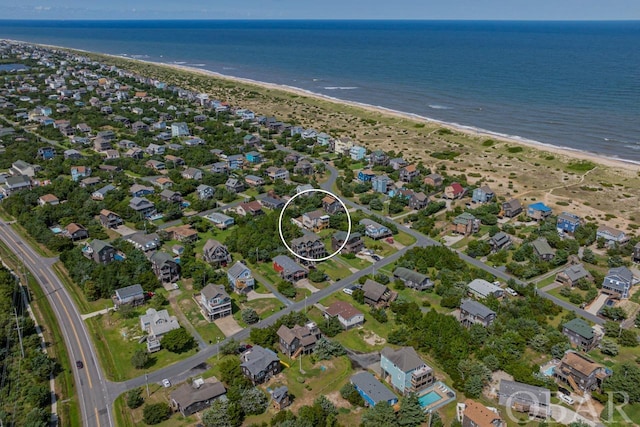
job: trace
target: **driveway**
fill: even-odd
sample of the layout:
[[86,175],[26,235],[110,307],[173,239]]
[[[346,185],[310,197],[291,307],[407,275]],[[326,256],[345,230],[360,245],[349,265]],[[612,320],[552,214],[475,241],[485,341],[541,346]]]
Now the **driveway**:
[[578,414],[572,410],[565,407],[561,405],[555,404],[551,404],[551,417],[556,421],[562,424],[567,425],[579,421],[588,425],[594,427],[598,424]]
[[214,321],[214,322],[220,329],[225,336],[226,337],[233,335],[243,330],[243,329],[232,316],[225,316],[227,317],[220,318]]
[[114,229],[117,233],[124,237],[135,233],[139,231],[130,228],[130,227],[123,225],[121,225]]
[[586,308],[586,311],[594,315],[597,315],[598,311],[600,310],[607,300],[608,299],[608,295],[604,294],[600,294],[593,303],[589,305],[590,306]]

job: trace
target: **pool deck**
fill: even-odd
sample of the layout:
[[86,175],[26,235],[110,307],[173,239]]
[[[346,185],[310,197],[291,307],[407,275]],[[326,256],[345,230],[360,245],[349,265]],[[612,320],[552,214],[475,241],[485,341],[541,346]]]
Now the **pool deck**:
[[[426,412],[430,412],[438,409],[441,407],[446,405],[451,402],[456,400],[456,392],[440,381],[437,381],[431,386],[419,392],[419,397],[433,392],[437,393],[440,397],[440,399],[433,403],[422,408]],[[447,395],[448,391],[454,394],[451,397]]]

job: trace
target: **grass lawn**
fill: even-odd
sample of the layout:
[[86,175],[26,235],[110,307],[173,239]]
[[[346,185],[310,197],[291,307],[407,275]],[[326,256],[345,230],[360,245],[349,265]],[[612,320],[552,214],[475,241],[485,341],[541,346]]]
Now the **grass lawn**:
[[[143,335],[140,329],[138,315],[143,313],[147,307],[138,307],[135,311],[137,315],[130,319],[122,319],[118,312],[112,312],[106,315],[101,315],[87,319],[86,323],[99,355],[106,377],[114,381],[121,381],[141,375],[144,371],[135,369],[131,363],[131,358],[136,349],[146,349],[146,343],[139,344],[138,340]],[[180,354],[175,354],[163,349],[151,355],[148,367],[154,370],[172,364],[197,352],[197,347],[187,352]]]
[[185,316],[204,340],[207,342],[215,343],[218,337],[224,338],[225,336],[215,323],[211,323],[206,320],[201,313],[200,309],[192,298],[192,292],[183,292],[177,299],[178,305]]
[[351,267],[361,270],[371,265],[371,263],[370,262],[359,258],[355,258],[351,259],[347,258],[342,255],[338,255],[336,258],[340,262],[348,264]]
[[416,242],[416,238],[415,237],[404,232],[400,231],[399,233],[393,236],[394,240],[406,246],[409,246]]
[[256,267],[260,274],[267,278],[271,283],[275,285],[282,280],[278,274],[274,271],[271,263],[259,263],[257,267]]
[[606,424],[607,426],[616,427],[630,426],[629,420],[636,423],[640,420],[640,403],[634,403],[636,404],[626,405],[621,408],[624,413],[627,417],[625,420],[624,416],[617,409],[614,413],[610,423],[608,421]]
[[97,311],[102,310],[109,307],[113,307],[113,302],[108,299],[99,299],[95,301],[88,301],[85,296],[81,287],[74,282],[69,276],[64,266],[60,260],[53,265],[54,271],[65,287],[69,292],[80,312],[83,314],[91,313]]
[[472,239],[472,237],[470,236],[462,239],[451,245],[450,248],[455,249],[460,249],[466,247],[468,244]]
[[543,288],[555,282],[555,275],[552,275],[536,283],[536,287],[539,288]]
[[363,169],[365,165],[364,166],[364,162],[358,162],[356,163],[351,163],[353,164],[349,165],[349,169],[354,170],[356,170]]
[[[352,274],[348,267],[341,263],[337,262],[333,259],[331,259],[321,263],[317,267],[319,271],[323,271],[327,275],[333,280],[336,281],[346,277]],[[326,281],[325,284],[323,287],[321,283],[312,283],[314,286],[323,288],[326,287]]]
[[374,249],[377,254],[386,257],[398,251],[395,248],[382,240],[375,240],[365,236],[364,238],[365,246],[368,248]]

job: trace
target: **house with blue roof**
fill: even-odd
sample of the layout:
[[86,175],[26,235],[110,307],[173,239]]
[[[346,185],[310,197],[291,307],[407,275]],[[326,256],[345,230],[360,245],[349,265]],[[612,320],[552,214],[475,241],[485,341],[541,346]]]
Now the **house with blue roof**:
[[55,149],[52,147],[43,147],[38,149],[38,157],[39,157],[45,160],[53,159],[55,156]]
[[255,151],[251,151],[245,154],[245,156],[246,160],[251,163],[256,164],[260,163],[262,162],[262,158],[261,154]]
[[376,174],[371,170],[369,169],[365,169],[358,172],[358,176],[357,177],[359,181],[364,182],[370,182],[375,176]]
[[528,205],[527,210],[527,216],[531,219],[538,222],[542,221],[551,216],[552,210],[542,202],[538,202],[533,204]]

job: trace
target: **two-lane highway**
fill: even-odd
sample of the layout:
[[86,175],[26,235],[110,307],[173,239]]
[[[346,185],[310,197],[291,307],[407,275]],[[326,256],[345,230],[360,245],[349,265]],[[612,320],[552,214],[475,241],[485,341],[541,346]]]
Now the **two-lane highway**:
[[[114,426],[111,415],[111,404],[113,399],[108,395],[108,384],[103,376],[92,342],[78,311],[69,294],[51,267],[57,259],[43,257],[36,253],[8,223],[0,220],[0,238],[24,264],[42,288],[54,312],[63,335],[64,339],[71,361],[82,419],[82,426],[96,426],[101,427]],[[76,367],[76,361],[82,361],[83,368]]]

